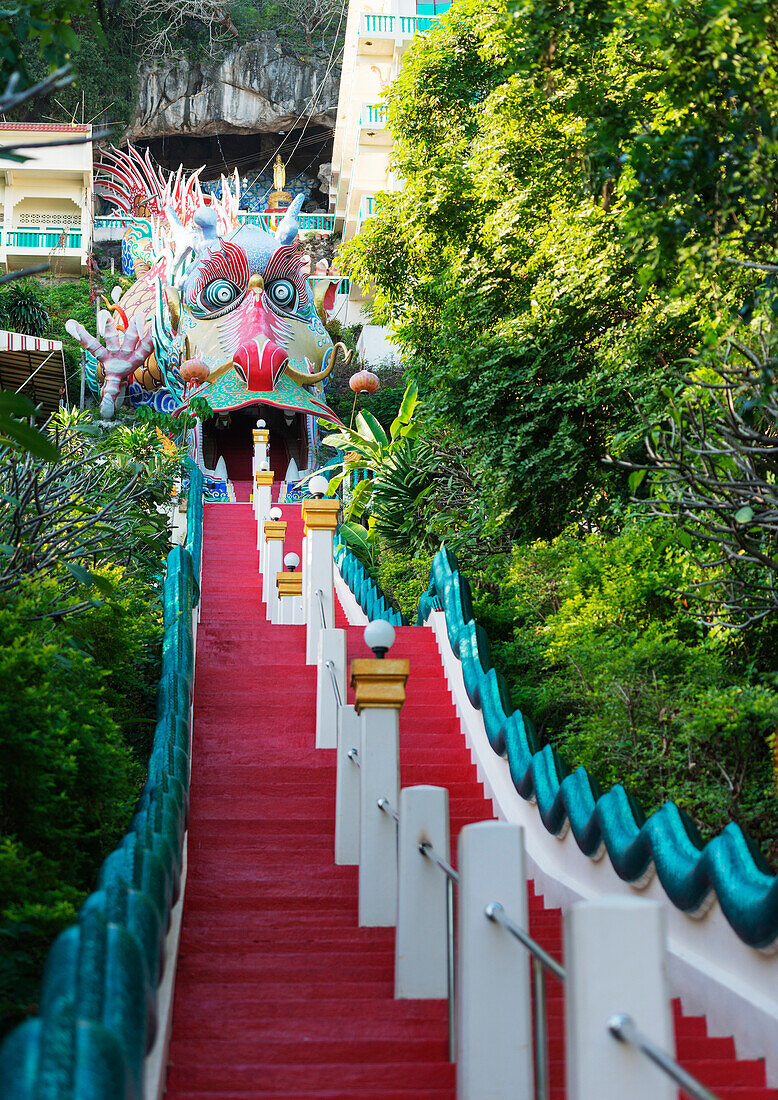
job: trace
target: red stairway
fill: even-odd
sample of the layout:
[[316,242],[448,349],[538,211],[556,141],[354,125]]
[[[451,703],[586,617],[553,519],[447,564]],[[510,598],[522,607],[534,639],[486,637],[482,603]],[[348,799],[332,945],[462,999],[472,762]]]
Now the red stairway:
[[[257,565],[256,530],[250,505],[206,504],[203,549],[203,600],[197,652],[188,869],[166,1093],[168,1100],[238,1100],[274,1096],[294,1100],[360,1097],[377,1099],[454,1096],[454,1067],[447,1062],[446,1006],[440,1001],[395,1001],[393,997],[393,930],[357,927],[357,869],[333,865],[335,751],[314,749],[315,670],[304,663],[305,627],[271,627],[264,616]],[[399,628],[393,655],[410,657],[411,674],[400,722],[402,784],[435,783],[449,787],[453,838],[466,823],[492,816],[459,729],[431,630]],[[762,1062],[736,1062],[732,1040],[707,1038],[704,1020],[675,1014],[680,1060],[724,1100],[778,1100],[778,1090],[765,1089]],[[552,1100],[563,1099],[563,1018],[560,986],[549,980]],[[561,957],[561,918],[558,910],[546,910],[530,888],[531,932],[554,956]],[[302,529],[299,505],[282,506],[288,525],[285,549],[299,552]],[[367,655],[360,628],[348,627],[349,657]],[[347,626],[340,607],[335,625]]]

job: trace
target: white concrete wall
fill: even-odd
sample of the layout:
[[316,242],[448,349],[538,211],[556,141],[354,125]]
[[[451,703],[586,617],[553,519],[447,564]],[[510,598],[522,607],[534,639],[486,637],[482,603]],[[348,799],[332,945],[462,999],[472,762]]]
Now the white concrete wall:
[[392,341],[386,328],[372,324],[366,324],[361,333],[357,345],[357,351],[359,358],[365,361],[368,365],[379,364],[387,362],[400,363],[402,359],[400,349]]

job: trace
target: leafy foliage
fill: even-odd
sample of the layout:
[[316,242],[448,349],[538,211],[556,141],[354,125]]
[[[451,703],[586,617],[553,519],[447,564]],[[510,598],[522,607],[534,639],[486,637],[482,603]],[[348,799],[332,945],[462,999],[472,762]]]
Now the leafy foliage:
[[49,318],[33,285],[29,280],[13,283],[0,294],[0,326],[13,331],[41,337],[46,335],[49,325]]
[[[338,255],[342,270],[375,289],[374,320],[391,326],[422,399],[415,448],[429,459],[431,487],[422,504],[423,532],[408,527],[392,548],[383,540],[379,562],[384,584],[406,611],[419,589],[414,567],[441,538],[454,547],[474,590],[478,613],[518,703],[572,763],[584,763],[604,785],[623,781],[650,809],[673,797],[708,834],[733,817],[776,855],[768,737],[776,724],[775,615],[732,635],[737,604],[710,583],[740,578],[736,596],[747,604],[774,571],[774,360],[771,330],[763,354],[756,318],[775,312],[775,152],[778,145],[776,10],[767,0],[651,0],[628,12],[615,0],[459,0],[431,31],[415,39],[386,98],[394,142],[393,167],[404,188],[377,197],[377,213]],[[720,520],[729,542],[708,548],[701,536]],[[696,622],[693,592],[717,602]]]
[[677,398],[669,394],[670,415],[664,427],[653,429],[648,441],[649,465],[636,468],[630,476],[630,486],[636,489],[647,470],[652,470],[649,506],[656,514],[673,514],[682,529],[685,543],[700,568],[701,579],[686,588],[705,619],[743,627],[776,612],[778,605],[778,402],[775,387],[775,326],[768,315],[753,348],[732,336],[705,366],[694,364],[694,372]]
[[764,741],[778,722],[778,685],[773,674],[754,672],[752,652],[732,634],[708,631],[688,617],[678,592],[696,569],[666,523],[631,523],[614,539],[565,533],[554,540],[515,547],[506,579],[502,558],[476,579],[476,615],[492,640],[493,655],[510,683],[512,698],[573,767],[583,763],[605,788],[622,782],[649,811],[670,798],[689,813],[707,837],[733,819],[764,844],[773,859],[778,858],[773,822],[778,803]]
[[390,545],[423,540],[426,527],[422,504],[432,484],[430,471],[416,445],[418,427],[413,419],[418,401],[418,388],[412,383],[406,390],[388,434],[372,413],[365,411],[357,414],[356,429],[343,429],[324,438],[323,445],[335,448],[343,457],[338,465],[327,467],[330,475],[329,494],[335,493],[343,484],[346,489],[344,515],[339,536],[369,569],[375,570],[375,539],[378,534]]
[[26,582],[0,599],[0,723],[0,919],[0,1033],[17,1021],[34,1003],[43,960],[53,937],[72,920],[81,901],[93,884],[98,865],[125,830],[140,783],[153,716],[160,627],[160,609],[150,602],[148,586],[113,572],[113,580],[122,582],[122,595],[71,619],[55,621],[45,614],[49,604],[61,600],[56,581]]
[[0,84],[5,87],[12,73],[18,71],[26,86],[34,82],[28,70],[23,49],[24,43],[30,43],[39,55],[45,71],[56,69],[66,63],[68,52],[79,43],[71,26],[71,18],[87,9],[87,0],[29,0],[23,4],[8,4],[0,14]]
[[154,720],[162,623],[158,592],[167,540],[164,508],[178,460],[162,454],[155,426],[118,424],[105,437],[86,411],[61,409],[49,425],[47,442],[57,441],[61,457],[57,463],[9,448],[0,451],[0,480],[4,487],[0,529],[0,691],[0,897],[0,1031],[11,1025],[32,1006],[46,950],[56,932],[71,922],[103,859],[126,827],[148,755]]
[[669,0],[654,0],[627,20],[617,3],[563,5],[537,0],[461,0],[432,32],[415,41],[387,97],[396,171],[406,180],[404,190],[380,197],[377,214],[339,257],[358,280],[377,286],[376,316],[392,323],[432,414],[454,427],[472,456],[471,469],[513,535],[553,536],[575,515],[584,523],[607,523],[612,507],[625,501],[625,479],[601,463],[616,444],[627,457],[642,456],[639,405],[650,420],[661,411],[668,365],[726,329],[734,312],[752,299],[760,278],[729,260],[768,256],[773,193],[771,159],[776,137],[772,8],[766,3],[701,0],[680,7]]
[[63,456],[54,464],[10,450],[0,453],[0,592],[11,592],[23,578],[56,577],[59,582],[48,614],[69,614],[91,605],[90,598],[76,605],[67,601],[84,584],[110,596],[113,587],[109,579],[90,570],[104,562],[121,562],[129,573],[146,570],[150,549],[155,563],[162,560],[167,539],[166,516],[157,506],[167,500],[181,459],[175,449],[170,457],[161,449],[155,429],[148,425],[132,427],[117,423],[105,435],[97,423],[76,423],[63,428],[61,422],[68,414],[60,413],[51,420],[50,434]]

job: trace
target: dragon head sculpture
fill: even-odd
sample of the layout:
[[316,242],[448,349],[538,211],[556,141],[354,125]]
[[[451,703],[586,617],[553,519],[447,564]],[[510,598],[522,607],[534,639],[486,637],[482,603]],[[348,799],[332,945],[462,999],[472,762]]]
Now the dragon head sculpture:
[[[248,219],[239,214],[239,181],[222,179],[221,198],[203,194],[197,172],[187,177],[181,172],[168,176],[131,147],[126,153],[112,149],[103,157],[96,183],[97,191],[133,219],[123,244],[137,281],[109,307],[112,325],[103,314],[102,329],[111,328],[110,368],[106,373],[107,356],[96,354],[95,340],[71,327],[89,353],[92,387],[100,392],[102,415],[110,417],[126,395],[134,405],[147,404],[168,412],[184,407],[195,393],[203,395],[215,412],[223,413],[252,404],[267,404],[314,418],[333,415],[324,402],[323,383],[334,368],[342,345],[333,346],[310,290],[296,246],[302,195],[296,198],[274,231],[267,218]],[[121,341],[121,335],[131,328],[137,339]],[[150,216],[137,217],[140,208]]]

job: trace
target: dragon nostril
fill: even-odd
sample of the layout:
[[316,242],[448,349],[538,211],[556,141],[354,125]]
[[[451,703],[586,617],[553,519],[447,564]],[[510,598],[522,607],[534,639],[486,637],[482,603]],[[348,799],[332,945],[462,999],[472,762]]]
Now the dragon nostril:
[[234,367],[250,391],[259,392],[267,392],[272,390],[277,378],[287,361],[287,353],[272,341],[262,335],[249,341],[238,349],[233,358]]

